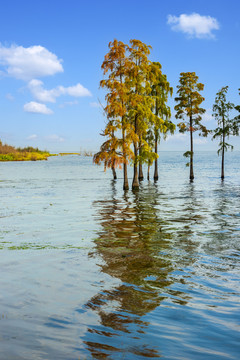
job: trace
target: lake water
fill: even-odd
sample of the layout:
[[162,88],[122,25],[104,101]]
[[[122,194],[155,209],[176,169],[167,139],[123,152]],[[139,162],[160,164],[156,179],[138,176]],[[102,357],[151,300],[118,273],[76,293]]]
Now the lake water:
[[[22,162],[0,163],[0,193],[1,197],[0,218],[0,360],[36,360],[121,359],[132,360],[152,358],[173,359],[240,359],[240,152],[228,153],[226,157],[226,178],[223,184],[220,179],[220,160],[215,153],[196,153],[195,158],[195,183],[188,182],[188,171],[181,153],[162,153],[160,155],[159,173],[160,177],[158,183],[143,181],[139,192],[122,192],[122,172],[118,171],[119,178],[115,183],[111,178],[111,172],[104,173],[102,168],[92,164],[92,159],[79,156],[53,157],[44,162]],[[133,172],[129,167],[129,178]]]

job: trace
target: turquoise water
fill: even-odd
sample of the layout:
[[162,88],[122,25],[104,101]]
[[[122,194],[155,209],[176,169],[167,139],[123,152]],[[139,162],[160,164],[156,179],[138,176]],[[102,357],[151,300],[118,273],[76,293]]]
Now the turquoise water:
[[[1,197],[0,220],[0,359],[18,360],[39,359],[143,359],[152,358],[173,359],[239,359],[240,349],[240,177],[240,152],[228,153],[226,159],[226,178],[223,184],[220,179],[220,160],[215,153],[198,153],[195,157],[195,181],[191,185],[188,180],[188,171],[181,153],[160,153],[159,179],[158,183],[143,181],[139,193],[123,192],[121,171],[117,171],[119,178],[115,183],[111,178],[111,172],[104,173],[102,167],[94,166],[91,159],[78,156],[54,157],[44,162],[32,162],[0,163],[0,193]],[[129,168],[129,178],[133,174]]]

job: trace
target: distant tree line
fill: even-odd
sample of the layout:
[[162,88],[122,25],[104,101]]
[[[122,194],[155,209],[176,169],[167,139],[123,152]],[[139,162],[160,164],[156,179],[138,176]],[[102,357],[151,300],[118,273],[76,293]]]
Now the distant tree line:
[[[129,190],[128,173],[128,164],[133,164],[133,171],[132,190],[139,189],[139,181],[143,180],[142,164],[146,163],[148,168],[147,176],[149,180],[150,167],[154,164],[154,181],[158,180],[158,146],[161,140],[166,138],[168,134],[174,134],[176,126],[171,120],[171,109],[167,104],[169,96],[172,96],[173,89],[170,85],[166,75],[162,72],[162,65],[158,62],[149,61],[151,47],[138,40],[133,39],[127,44],[117,40],[109,43],[109,50],[104,59],[102,66],[104,77],[99,86],[106,89],[106,104],[103,108],[107,120],[105,128],[101,134],[105,139],[98,152],[94,155],[93,160],[96,164],[104,163],[104,168],[112,168],[113,179],[117,179],[115,168],[123,168],[123,190]],[[190,159],[187,164],[190,168],[190,181],[194,180],[193,163],[193,133],[198,131],[200,136],[206,136],[210,133],[213,134],[213,139],[220,138],[218,153],[222,155],[222,167],[221,178],[224,179],[224,152],[233,146],[225,142],[230,135],[238,135],[240,122],[240,106],[235,106],[226,99],[228,87],[224,87],[217,93],[213,109],[213,115],[219,124],[215,130],[208,130],[201,122],[205,109],[200,106],[205,99],[200,93],[204,89],[204,85],[198,81],[198,76],[193,72],[181,72],[177,89],[176,104],[174,108],[176,112],[175,117],[181,121],[177,125],[181,133],[190,132],[190,150],[183,154]],[[234,119],[230,119],[229,114],[233,108],[239,113]]]

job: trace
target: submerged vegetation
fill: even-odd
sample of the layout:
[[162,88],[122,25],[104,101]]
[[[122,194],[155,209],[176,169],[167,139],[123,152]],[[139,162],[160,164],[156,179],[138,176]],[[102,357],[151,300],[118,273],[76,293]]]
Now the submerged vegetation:
[[[104,169],[111,168],[115,180],[117,177],[115,168],[123,168],[123,190],[129,190],[127,164],[133,165],[133,173],[132,190],[139,190],[139,181],[143,180],[142,166],[145,162],[148,166],[147,177],[149,181],[150,166],[154,163],[154,181],[158,181],[158,145],[161,139],[165,140],[168,134],[174,134],[176,126],[171,120],[171,109],[167,104],[169,96],[172,96],[173,90],[165,75],[159,62],[153,62],[149,60],[151,46],[145,44],[138,40],[130,40],[128,45],[116,39],[108,44],[109,51],[105,56],[102,66],[104,78],[99,85],[107,91],[105,98],[106,106],[102,108],[107,119],[105,128],[101,134],[106,139],[101,146],[99,151],[92,157],[95,164],[104,164]],[[175,117],[181,121],[177,124],[181,133],[190,132],[190,150],[182,154],[190,160],[187,164],[190,168],[190,181],[194,180],[193,163],[193,133],[198,131],[199,135],[206,136],[210,133],[214,134],[213,138],[221,137],[219,153],[221,150],[224,162],[224,150],[226,150],[225,136],[239,135],[240,117],[240,106],[231,105],[226,111],[233,109],[239,114],[232,120],[225,119],[221,106],[229,106],[220,103],[222,99],[218,99],[213,108],[213,115],[222,128],[218,127],[214,130],[209,130],[201,123],[202,117],[206,110],[200,106],[205,99],[200,93],[204,88],[204,84],[198,82],[198,77],[195,72],[181,72],[177,89],[176,104],[174,108],[176,112]],[[224,92],[225,87],[216,95],[219,97],[220,92]],[[220,178],[224,178],[223,170]],[[230,121],[226,127],[226,121]]]
[[5,144],[3,145],[1,141],[0,142],[0,161],[28,161],[47,160],[48,156],[53,156],[47,151],[42,151],[37,148],[30,147],[20,148],[16,148],[12,146]]

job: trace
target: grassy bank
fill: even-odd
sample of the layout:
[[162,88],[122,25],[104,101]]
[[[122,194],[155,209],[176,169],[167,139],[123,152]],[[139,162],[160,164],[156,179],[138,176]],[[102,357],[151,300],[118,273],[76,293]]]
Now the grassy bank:
[[0,140],[0,161],[29,161],[46,160],[51,155],[50,153],[46,151],[42,151],[37,148],[30,147],[20,148],[16,148],[6,144],[4,146]]

